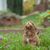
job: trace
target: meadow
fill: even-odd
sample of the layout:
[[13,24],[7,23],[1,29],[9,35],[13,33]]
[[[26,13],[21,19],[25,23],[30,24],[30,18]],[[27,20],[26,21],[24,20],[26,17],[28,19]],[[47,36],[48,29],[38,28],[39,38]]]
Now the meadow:
[[[39,37],[41,40],[41,42],[39,46],[32,46],[29,44],[28,44],[24,46],[23,43],[22,38],[23,40],[22,33],[21,32],[17,32],[16,34],[12,32],[5,34],[7,33],[1,32],[0,33],[0,50],[50,50],[50,27],[47,27],[46,29],[45,27],[43,31],[39,33]],[[33,24],[34,22],[36,26],[40,28],[43,28],[42,24],[43,22],[44,17],[48,15],[47,12],[43,12],[45,13],[41,13],[27,17],[21,20],[22,26],[26,24],[28,20],[29,21],[32,20],[33,22]]]

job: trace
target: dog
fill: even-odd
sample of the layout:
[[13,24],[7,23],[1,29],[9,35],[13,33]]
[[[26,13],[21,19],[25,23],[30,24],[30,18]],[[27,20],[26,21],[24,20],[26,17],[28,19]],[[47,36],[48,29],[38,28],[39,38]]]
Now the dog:
[[24,30],[23,38],[25,38],[23,40],[25,44],[29,44],[38,45],[40,44],[40,40],[37,33],[38,33],[37,29],[33,23],[34,22],[30,21],[25,25]]

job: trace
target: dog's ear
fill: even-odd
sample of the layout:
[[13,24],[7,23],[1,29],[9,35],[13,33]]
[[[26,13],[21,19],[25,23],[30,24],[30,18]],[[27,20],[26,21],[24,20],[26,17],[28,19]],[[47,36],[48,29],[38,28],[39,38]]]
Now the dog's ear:
[[29,22],[32,27],[35,27],[35,24],[31,21]]

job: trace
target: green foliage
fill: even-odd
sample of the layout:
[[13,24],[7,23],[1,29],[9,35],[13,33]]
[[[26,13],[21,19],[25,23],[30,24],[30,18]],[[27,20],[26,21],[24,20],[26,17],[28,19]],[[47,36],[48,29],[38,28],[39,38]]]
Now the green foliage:
[[24,46],[22,40],[22,34],[20,32],[15,34],[11,32],[7,34],[2,33],[3,37],[3,41],[0,45],[0,49],[2,50],[6,50],[4,49],[9,50],[46,50],[50,49],[49,46],[50,48],[50,28],[46,28],[43,33],[40,34],[41,44],[38,46],[32,46],[29,44]]
[[25,24],[29,21],[32,20],[30,21],[34,21],[32,22],[36,24],[34,25],[40,26],[42,22],[42,19],[39,14],[37,14],[35,15],[29,16],[23,19],[22,22],[24,24]]
[[50,46],[50,27],[46,29],[45,29],[41,36],[40,36],[42,44],[40,45],[45,46],[47,47]]
[[[50,46],[50,39],[49,39],[49,35],[50,35],[49,31],[48,32],[47,31],[45,32],[45,30],[42,35],[40,35],[40,38],[41,38],[41,45],[38,46],[32,46],[30,44],[24,46],[22,41],[22,34],[20,33],[15,34],[11,32],[11,33],[5,34],[5,35],[3,35],[3,44],[0,47],[1,50],[5,50],[6,49],[6,50],[47,50],[49,45]],[[49,30],[49,28],[47,28],[46,30]],[[46,33],[47,32],[47,33]],[[3,33],[4,34],[4,33]],[[49,34],[48,33],[49,33]],[[47,36],[47,37],[46,37]],[[1,47],[2,46],[2,47]]]
[[[20,32],[16,33],[16,34],[11,32],[6,34],[2,32],[0,32],[0,35],[3,36],[2,41],[2,43],[0,40],[0,50],[50,50],[50,27],[46,28],[45,28],[42,33],[40,33],[39,37],[41,40],[41,42],[39,46],[33,46],[29,44],[25,45],[23,43],[22,38],[23,40],[22,33]],[[24,26],[28,20],[29,21],[32,20],[33,22],[34,23],[39,26],[40,26],[42,22],[44,17],[43,18],[42,14],[37,14],[37,15],[26,17],[28,18],[25,18],[21,21]],[[43,16],[45,14],[44,12]]]

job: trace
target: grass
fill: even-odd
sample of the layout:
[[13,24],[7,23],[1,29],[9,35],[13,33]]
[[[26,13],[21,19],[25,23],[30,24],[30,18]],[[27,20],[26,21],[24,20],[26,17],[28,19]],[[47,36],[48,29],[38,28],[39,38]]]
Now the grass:
[[[0,50],[50,50],[50,27],[46,28],[42,31],[44,32],[41,32],[39,37],[41,40],[41,42],[39,46],[32,46],[29,44],[28,43],[25,47],[23,44],[22,38],[23,40],[22,34],[23,33],[19,32],[15,34],[12,32],[5,34],[7,33],[0,32],[0,35],[2,39],[0,41]],[[45,18],[45,14],[49,15],[46,13],[45,11],[45,13],[41,13],[36,15],[27,17],[23,19],[22,19],[21,23],[22,21],[22,26],[26,24],[26,22],[30,21],[30,20],[34,21],[32,22],[35,23],[35,25],[40,26],[41,26],[41,25],[43,21],[44,16]],[[17,28],[17,27],[16,26],[16,28]]]
[[29,44],[25,46],[23,46],[22,38],[22,34],[19,32],[16,34],[15,34],[11,32],[7,34],[5,34],[2,32],[0,32],[0,36],[1,34],[3,36],[2,40],[3,39],[1,44],[0,45],[0,50],[6,50],[4,49],[9,50],[48,50],[49,49],[50,50],[50,28],[46,28],[44,31],[44,32],[41,33],[39,37],[40,37],[41,41],[41,44],[38,46],[32,46]]

